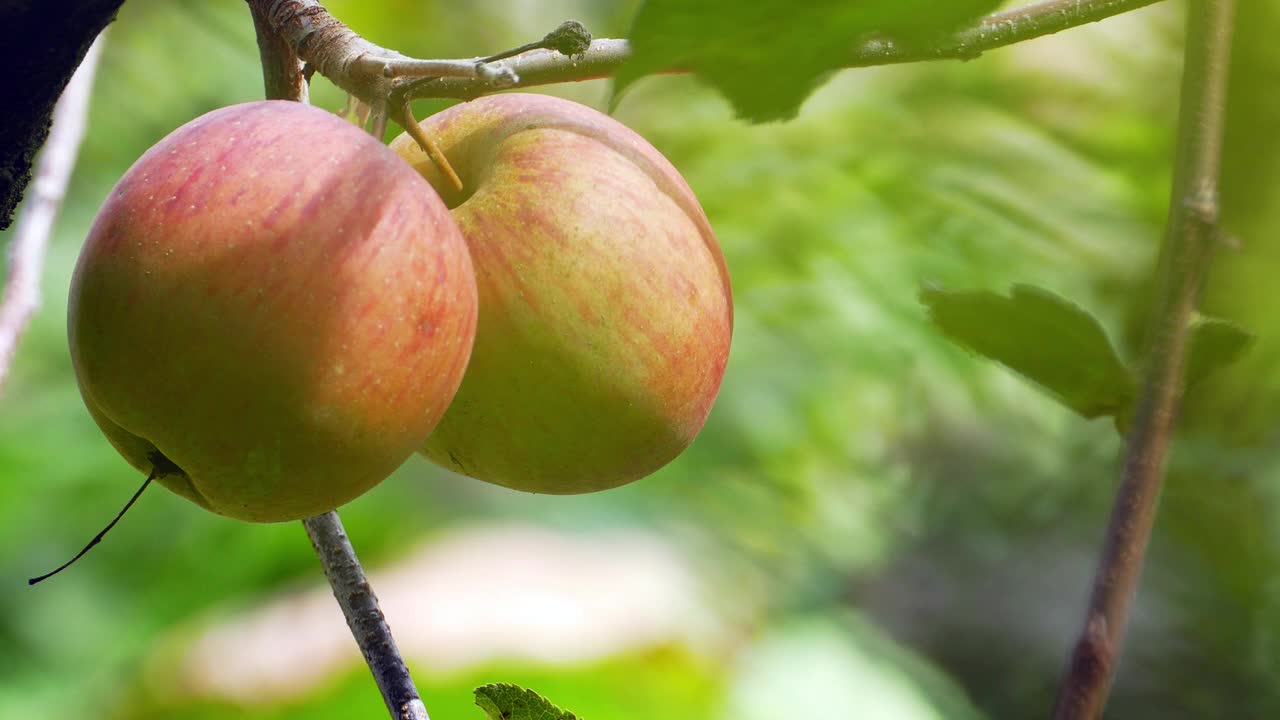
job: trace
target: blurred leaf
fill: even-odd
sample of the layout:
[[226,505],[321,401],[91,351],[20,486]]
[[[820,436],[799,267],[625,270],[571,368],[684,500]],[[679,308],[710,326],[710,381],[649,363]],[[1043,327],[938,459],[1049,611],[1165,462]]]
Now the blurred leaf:
[[574,714],[560,709],[535,692],[509,684],[491,684],[475,689],[476,704],[486,712],[491,720],[579,720]]
[[948,291],[928,287],[921,292],[921,299],[928,307],[932,321],[952,340],[1011,369],[1037,384],[1064,405],[1087,418],[1125,414],[1134,397],[1134,378],[1119,358],[1099,322],[1080,307],[1043,289],[1025,285],[1015,285],[1009,298],[987,291]]
[[1215,371],[1236,361],[1245,353],[1256,339],[1254,335],[1232,322],[1218,319],[1201,317],[1192,322],[1189,351],[1186,372],[1186,387],[1193,386]]
[[613,103],[638,77],[675,68],[691,71],[726,95],[740,116],[754,122],[790,119],[830,72],[846,65],[852,50],[873,33],[891,37],[899,44],[926,44],[999,6],[999,0],[950,0],[942,4],[931,0],[813,0],[807,3],[790,0],[647,0],[638,12],[629,35],[633,56],[617,75]]

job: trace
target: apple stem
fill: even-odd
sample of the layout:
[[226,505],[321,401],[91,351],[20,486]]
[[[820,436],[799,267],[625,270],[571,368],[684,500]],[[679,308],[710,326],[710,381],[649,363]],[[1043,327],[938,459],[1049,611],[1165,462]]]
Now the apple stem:
[[372,588],[368,581],[337,513],[332,511],[321,515],[305,519],[303,523],[351,631],[381,692],[392,717],[404,720],[429,720],[425,707],[412,680]]
[[459,192],[463,191],[463,183],[440,148],[422,129],[413,116],[410,104],[406,102],[403,106],[397,121],[415,141],[420,148],[425,152]]
[[40,576],[28,579],[29,586],[39,583],[55,575],[68,568],[86,554],[95,546],[100,543],[106,534],[113,528],[135,503],[154,479],[170,470],[171,464],[166,465],[167,461],[157,462],[143,483],[113,519],[82,549],[75,556],[52,571]]

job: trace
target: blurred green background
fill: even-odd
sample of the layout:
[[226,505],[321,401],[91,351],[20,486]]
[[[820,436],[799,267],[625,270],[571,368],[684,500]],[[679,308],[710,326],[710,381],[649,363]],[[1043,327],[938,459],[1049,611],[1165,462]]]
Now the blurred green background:
[[[790,124],[744,125],[715,94],[688,77],[646,78],[615,113],[670,157],[699,195],[729,259],[737,311],[733,353],[718,404],[695,446],[658,474],[625,488],[581,498],[529,496],[450,475],[418,459],[341,512],[436,720],[479,718],[470,688],[498,680],[529,685],[586,719],[1009,718],[1044,716],[1083,608],[1118,469],[1121,440],[1107,421],[1085,422],[1002,369],[959,350],[928,325],[916,295],[922,283],[1003,290],[1016,281],[1041,285],[1093,311],[1132,358],[1148,302],[1148,275],[1167,209],[1184,6],[1176,1],[968,61],[844,72],[828,83]],[[95,89],[89,134],[49,254],[40,309],[0,396],[0,718],[385,718],[385,711],[298,524],[251,525],[211,515],[170,493],[153,488],[98,548],[68,572],[32,589],[24,581],[71,557],[116,511],[141,480],[103,439],[79,401],[65,344],[65,306],[70,270],[96,209],[116,179],[150,144],[199,113],[262,96],[252,24],[241,0],[129,0],[111,29]],[[1189,396],[1160,519],[1108,714],[1116,718],[1280,717],[1280,451],[1280,352],[1272,287],[1280,264],[1280,182],[1275,129],[1280,128],[1280,12],[1273,3],[1242,3],[1224,188],[1228,224],[1242,246],[1219,254],[1204,301],[1206,311],[1238,322],[1260,336],[1251,353]],[[601,0],[331,0],[325,6],[370,40],[422,58],[485,55],[538,38],[568,16],[582,19],[597,36],[622,36],[636,3]],[[609,85],[599,81],[543,89],[603,108]],[[312,101],[337,111],[344,97],[318,77]],[[419,117],[445,104],[420,102]]]

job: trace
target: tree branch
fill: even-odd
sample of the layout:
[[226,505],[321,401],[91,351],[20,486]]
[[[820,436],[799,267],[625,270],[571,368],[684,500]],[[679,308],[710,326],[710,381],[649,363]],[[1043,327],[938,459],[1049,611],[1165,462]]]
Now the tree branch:
[[265,97],[269,99],[286,99],[305,103],[309,102],[309,87],[303,73],[303,63],[289,43],[273,31],[270,23],[260,3],[249,3],[260,54],[260,62],[263,68]]
[[[611,77],[631,56],[630,45],[626,39],[604,39],[592,40],[586,51],[578,55],[568,56],[549,49],[536,49],[502,61],[518,78],[508,89],[518,89],[542,85],[575,82]],[[427,78],[414,81],[405,88],[404,93],[409,98],[448,98],[468,100],[491,93],[495,90],[485,84],[464,78]]]
[[[1181,393],[1186,330],[1217,227],[1216,182],[1230,16],[1234,0],[1193,0],[1180,161],[1165,251],[1165,288],[1154,328],[1145,387],[1134,422],[1125,473],[1087,621],[1066,676],[1056,712],[1058,718],[1093,718],[1101,711],[1125,621],[1150,533],[1173,416]],[[268,91],[301,86],[300,58],[373,110],[375,129],[385,124],[393,105],[400,123],[412,122],[403,102],[418,97],[473,98],[499,89],[609,77],[631,57],[626,40],[595,40],[575,55],[544,47],[464,60],[416,60],[366,41],[334,18],[315,0],[247,0],[258,24]],[[859,67],[940,59],[973,59],[988,50],[1036,38],[1154,4],[1157,0],[1049,0],[1022,8],[993,14],[930,48],[898,46],[891,39],[875,38],[852,49],[846,67]],[[304,521],[339,601],[393,716],[413,717],[423,707],[335,512]],[[272,71],[285,74],[273,82]],[[488,62],[503,57],[500,67]]]
[[[851,49],[844,67],[854,68],[932,60],[973,59],[988,51],[1084,25],[1154,4],[1161,0],[1046,0],[1032,5],[987,16],[972,26],[955,32],[946,40],[932,47],[904,47],[886,39],[873,39]],[[535,50],[504,62],[519,77],[512,87],[519,88],[610,77],[631,57],[628,41],[617,39],[598,39],[584,53],[568,56],[547,50]],[[493,88],[465,77],[416,80],[405,92],[408,97],[471,99],[493,92]],[[677,67],[670,72],[684,72]]]
[[1218,184],[1235,0],[1191,0],[1188,15],[1181,116],[1174,180],[1166,235],[1158,268],[1161,293],[1149,327],[1144,384],[1129,437],[1121,487],[1118,491],[1083,630],[1075,646],[1060,687],[1054,714],[1055,720],[1075,720],[1099,718],[1104,707],[1133,596],[1137,588],[1163,482],[1163,465],[1182,392],[1189,324],[1218,236]]
[[478,81],[493,90],[511,85],[516,79],[506,67],[485,64],[480,58],[453,60],[419,60],[371,43],[345,26],[315,0],[246,0],[254,16],[265,66],[278,63],[280,57],[296,56],[370,108],[374,127],[385,126],[388,117],[397,118],[405,100],[390,101],[393,93],[407,82],[406,78],[429,77],[462,77]]
[[[375,122],[385,122],[386,102],[392,90],[424,76],[456,79],[417,83],[412,93],[402,94],[401,100],[423,97],[471,99],[500,89],[587,80],[611,76],[631,55],[626,40],[594,40],[587,51],[571,58],[543,48],[495,65],[477,62],[482,58],[442,61],[417,61],[365,41],[329,15],[316,0],[247,0],[262,28],[272,29],[267,37],[287,48],[375,110]],[[0,14],[0,64],[13,70],[0,93],[0,195],[0,229],[5,229],[28,181],[32,159],[43,144],[53,103],[93,37],[112,19],[123,0],[84,0],[68,9],[59,3],[34,3]],[[1021,9],[994,14],[935,48],[909,50],[880,39],[852,49],[847,66],[855,67],[948,58],[973,58],[985,51],[1081,25],[1149,5],[1159,0],[1051,0]],[[265,63],[280,52],[279,48],[262,49]]]
[[429,720],[426,710],[375,596],[336,512],[332,512],[302,520],[344,615],[381,692],[393,720]]
[[[382,695],[393,720],[429,720],[427,712],[362,567],[336,512],[332,511],[302,521],[340,608]],[[269,3],[247,0],[256,26],[267,98],[306,102],[308,93],[301,60],[290,44],[283,41],[273,28],[266,13]]]
[[957,31],[945,42],[931,48],[903,48],[890,41],[869,41],[854,51],[847,67],[861,67],[940,59],[974,59],[987,51],[1037,38],[1098,21],[1154,4],[1161,0],[1047,0],[1030,5],[989,15],[971,27]]
[[78,0],[74,2],[0,2],[0,66],[5,69],[4,82],[0,84],[0,230],[7,228],[26,188],[34,159],[46,139],[54,106],[73,72],[80,64],[91,43],[114,17],[123,0]]
[[101,34],[87,52],[56,104],[50,134],[38,162],[32,192],[23,206],[10,246],[8,276],[0,306],[0,387],[4,384],[18,341],[40,301],[40,280],[47,243],[66,192],[84,134],[93,79],[103,43]]
[[[619,39],[597,39],[569,54],[560,48],[538,47],[507,58],[507,52],[492,57],[501,61],[487,62],[489,58],[437,61],[414,60],[366,41],[326,12],[316,0],[246,0],[269,20],[274,31],[293,47],[298,55],[335,83],[377,111],[395,94],[396,104],[415,98],[447,98],[470,99],[505,89],[596,79],[612,76],[631,56],[629,42]],[[886,39],[874,39],[852,48],[845,66],[849,68],[943,59],[972,59],[989,50],[1047,35],[1154,4],[1160,0],[1048,0],[1030,6],[990,15],[933,47],[904,47]],[[679,67],[669,72],[684,72]]]

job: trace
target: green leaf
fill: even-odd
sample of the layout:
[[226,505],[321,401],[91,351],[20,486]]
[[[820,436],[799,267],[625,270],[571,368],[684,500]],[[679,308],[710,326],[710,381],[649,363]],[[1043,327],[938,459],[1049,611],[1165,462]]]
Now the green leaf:
[[629,34],[633,56],[617,75],[613,103],[632,82],[645,75],[675,69],[691,71],[723,93],[743,118],[756,122],[789,119],[796,114],[802,102],[835,70],[846,66],[854,49],[874,35],[885,36],[900,44],[931,44],[998,6],[1001,0],[744,0],[646,0],[639,10]]
[[535,692],[510,684],[502,683],[482,686],[475,690],[476,704],[489,715],[490,720],[580,720],[572,713],[560,709]]
[[1025,285],[1014,285],[1010,298],[986,291],[948,291],[928,287],[921,292],[921,300],[929,309],[931,320],[953,341],[1008,367],[1039,386],[1064,405],[1085,417],[1120,416],[1127,412],[1135,396],[1135,379],[1118,357],[1099,321],[1080,307],[1043,289]]
[[1256,337],[1236,324],[1225,320],[1205,317],[1199,317],[1191,324],[1189,342],[1189,353],[1186,370],[1186,386],[1190,387],[1198,383],[1216,370],[1235,362],[1250,348]]

